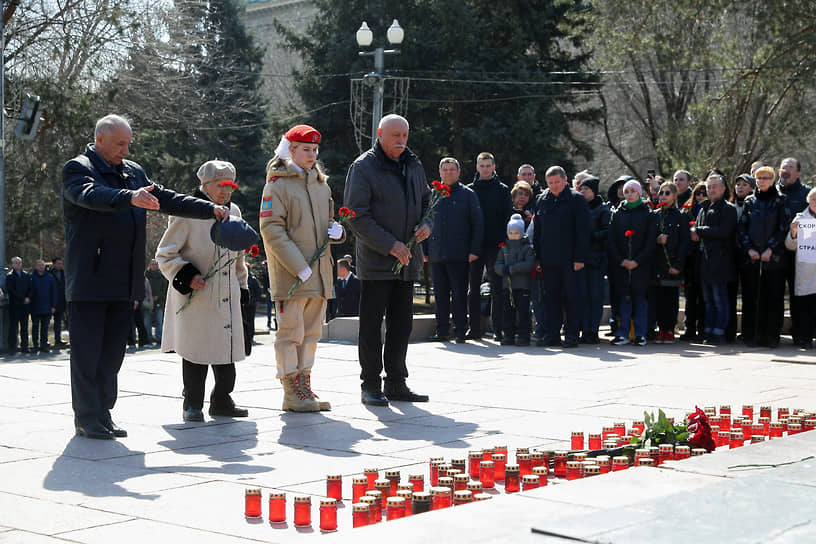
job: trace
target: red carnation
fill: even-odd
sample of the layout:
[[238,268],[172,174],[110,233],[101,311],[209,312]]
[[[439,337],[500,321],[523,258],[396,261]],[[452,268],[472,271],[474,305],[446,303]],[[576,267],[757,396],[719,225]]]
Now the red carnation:
[[695,226],[696,222],[697,221],[690,221],[689,224],[689,226],[693,228]]
[[238,189],[238,184],[233,181],[227,180],[220,182],[219,186],[227,188],[230,188],[234,190]]
[[501,248],[505,246],[505,242],[502,242],[498,244],[498,247]]
[[656,207],[658,209],[664,208],[668,205],[665,203],[658,203]]
[[704,412],[695,406],[696,412],[688,418],[688,424],[687,429],[690,434],[688,441],[691,446],[695,448],[704,448],[709,452],[713,451],[716,446],[712,436],[709,422],[707,417]]
[[346,207],[341,207],[338,212],[339,216],[342,218],[353,217],[351,218],[356,217],[356,215],[354,211]]
[[245,253],[249,254],[253,258],[258,256],[260,252],[259,248],[257,245],[253,245],[251,246],[245,250]]
[[692,205],[689,203],[687,203],[683,205],[683,208],[686,209],[691,209]]
[[627,237],[633,237],[636,231],[634,230],[626,230],[624,234],[626,238]]

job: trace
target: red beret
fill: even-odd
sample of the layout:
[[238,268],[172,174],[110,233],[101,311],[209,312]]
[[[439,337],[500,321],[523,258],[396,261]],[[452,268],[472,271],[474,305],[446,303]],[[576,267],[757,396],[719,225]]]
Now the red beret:
[[316,129],[308,125],[296,125],[286,132],[284,136],[289,142],[293,142],[312,143],[316,144],[320,143],[321,135]]

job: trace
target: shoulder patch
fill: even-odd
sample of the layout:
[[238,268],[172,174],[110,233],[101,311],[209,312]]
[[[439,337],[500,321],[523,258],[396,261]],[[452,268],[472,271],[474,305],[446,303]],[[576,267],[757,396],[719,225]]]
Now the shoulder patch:
[[263,211],[272,209],[272,199],[270,198],[264,198],[261,204],[261,208],[259,208]]
[[280,176],[276,176],[274,177],[273,177],[268,180],[267,179],[267,183],[273,183],[277,180],[278,180]]
[[271,216],[273,215],[273,211],[269,210],[265,210],[260,212],[260,216],[261,218]]
[[273,199],[273,197],[271,196],[266,196],[261,199],[264,201],[269,201]]

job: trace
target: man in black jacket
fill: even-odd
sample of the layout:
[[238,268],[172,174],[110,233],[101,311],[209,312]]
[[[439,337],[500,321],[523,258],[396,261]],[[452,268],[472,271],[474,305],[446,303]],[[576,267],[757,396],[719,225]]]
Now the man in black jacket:
[[347,259],[343,258],[337,261],[337,278],[335,282],[335,300],[333,317],[355,316],[359,316],[360,296],[361,282],[351,270],[351,264]]
[[450,188],[450,196],[441,200],[437,206],[433,230],[427,244],[434,288],[437,329],[434,339],[444,341],[449,339],[451,307],[451,297],[453,301],[453,317],[456,343],[464,343],[467,325],[467,297],[469,264],[476,260],[482,250],[483,224],[482,213],[476,193],[459,183],[460,169],[459,163],[455,158],[447,157],[441,160],[439,166],[440,181]]
[[67,162],[63,169],[63,206],[66,242],[66,286],[70,317],[72,402],[77,435],[100,439],[128,436],[126,431],[113,424],[110,412],[117,398],[117,375],[123,360],[132,310],[132,301],[144,299],[144,280],[146,233],[146,210],[159,210],[166,213],[200,219],[228,217],[229,209],[197,198],[181,195],[152,183],[137,163],[126,160],[133,132],[125,119],[116,115],[108,115],[98,120],[95,129],[95,143],[89,145],[84,153]]
[[21,257],[12,257],[11,262],[12,269],[6,277],[6,286],[9,298],[10,322],[8,337],[8,353],[13,354],[17,349],[17,341],[18,329],[20,336],[20,353],[28,353],[28,329],[29,311],[32,293],[32,277],[22,270],[23,263]]
[[[430,234],[433,222],[431,218],[423,219],[430,202],[430,191],[421,162],[407,147],[409,125],[407,119],[391,113],[381,119],[377,133],[378,138],[373,147],[358,157],[348,170],[343,203],[357,214],[348,222],[356,237],[357,272],[361,280],[358,352],[361,368],[361,400],[364,404],[384,406],[391,400],[427,402],[429,396],[413,393],[405,383],[408,373],[405,359],[412,326],[413,283],[418,280],[423,263],[421,244]],[[380,332],[384,317],[386,321],[385,346]],[[386,373],[384,392],[381,375],[384,368]],[[407,244],[413,235],[416,241],[410,248]],[[394,268],[397,262],[403,267],[399,270]]]
[[[546,171],[545,178],[548,187],[537,200],[535,216],[533,220],[534,231],[533,244],[545,288],[544,298],[546,334],[536,343],[540,346],[562,346],[566,348],[577,347],[582,307],[579,284],[579,273],[584,267],[589,251],[589,235],[590,215],[587,202],[583,195],[567,187],[567,173],[559,166],[552,166]],[[564,343],[560,342],[560,333],[566,312]]]
[[[797,158],[789,157],[782,160],[778,172],[779,178],[777,186],[777,190],[786,197],[785,204],[789,221],[808,206],[807,197],[810,188],[801,182],[801,166]],[[789,292],[793,342],[798,345],[802,343],[800,338],[799,331],[802,321],[802,312],[812,311],[807,308],[802,308],[799,297],[794,297],[795,281],[795,252],[785,250],[784,264],[785,276]]]
[[66,285],[65,277],[64,264],[62,257],[54,257],[52,261],[52,265],[49,270],[56,282],[57,286],[57,304],[54,315],[54,323],[55,347],[58,348],[67,346],[67,343],[62,341],[62,327],[63,319],[67,306],[65,289]]
[[503,321],[503,302],[502,279],[494,270],[499,244],[505,241],[506,233],[506,224],[513,212],[513,205],[509,188],[499,180],[493,154],[483,151],[477,157],[477,173],[473,182],[467,187],[476,193],[482,213],[483,225],[482,247],[478,258],[470,263],[469,296],[468,302],[470,325],[469,337],[477,340],[482,338],[480,285],[486,268],[491,290],[491,317],[495,340],[500,341],[502,337]]

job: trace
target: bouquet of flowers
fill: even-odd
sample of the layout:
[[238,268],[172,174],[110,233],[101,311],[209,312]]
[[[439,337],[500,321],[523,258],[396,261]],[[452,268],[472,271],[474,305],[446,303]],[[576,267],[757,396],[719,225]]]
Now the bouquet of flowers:
[[[450,187],[444,183],[434,179],[431,183],[433,189],[429,205],[420,221],[420,225],[435,215],[435,208],[442,199],[450,196]],[[395,275],[399,275],[404,266],[398,259],[392,270]],[[414,233],[408,241],[406,245],[409,252],[416,243],[416,236]]]

